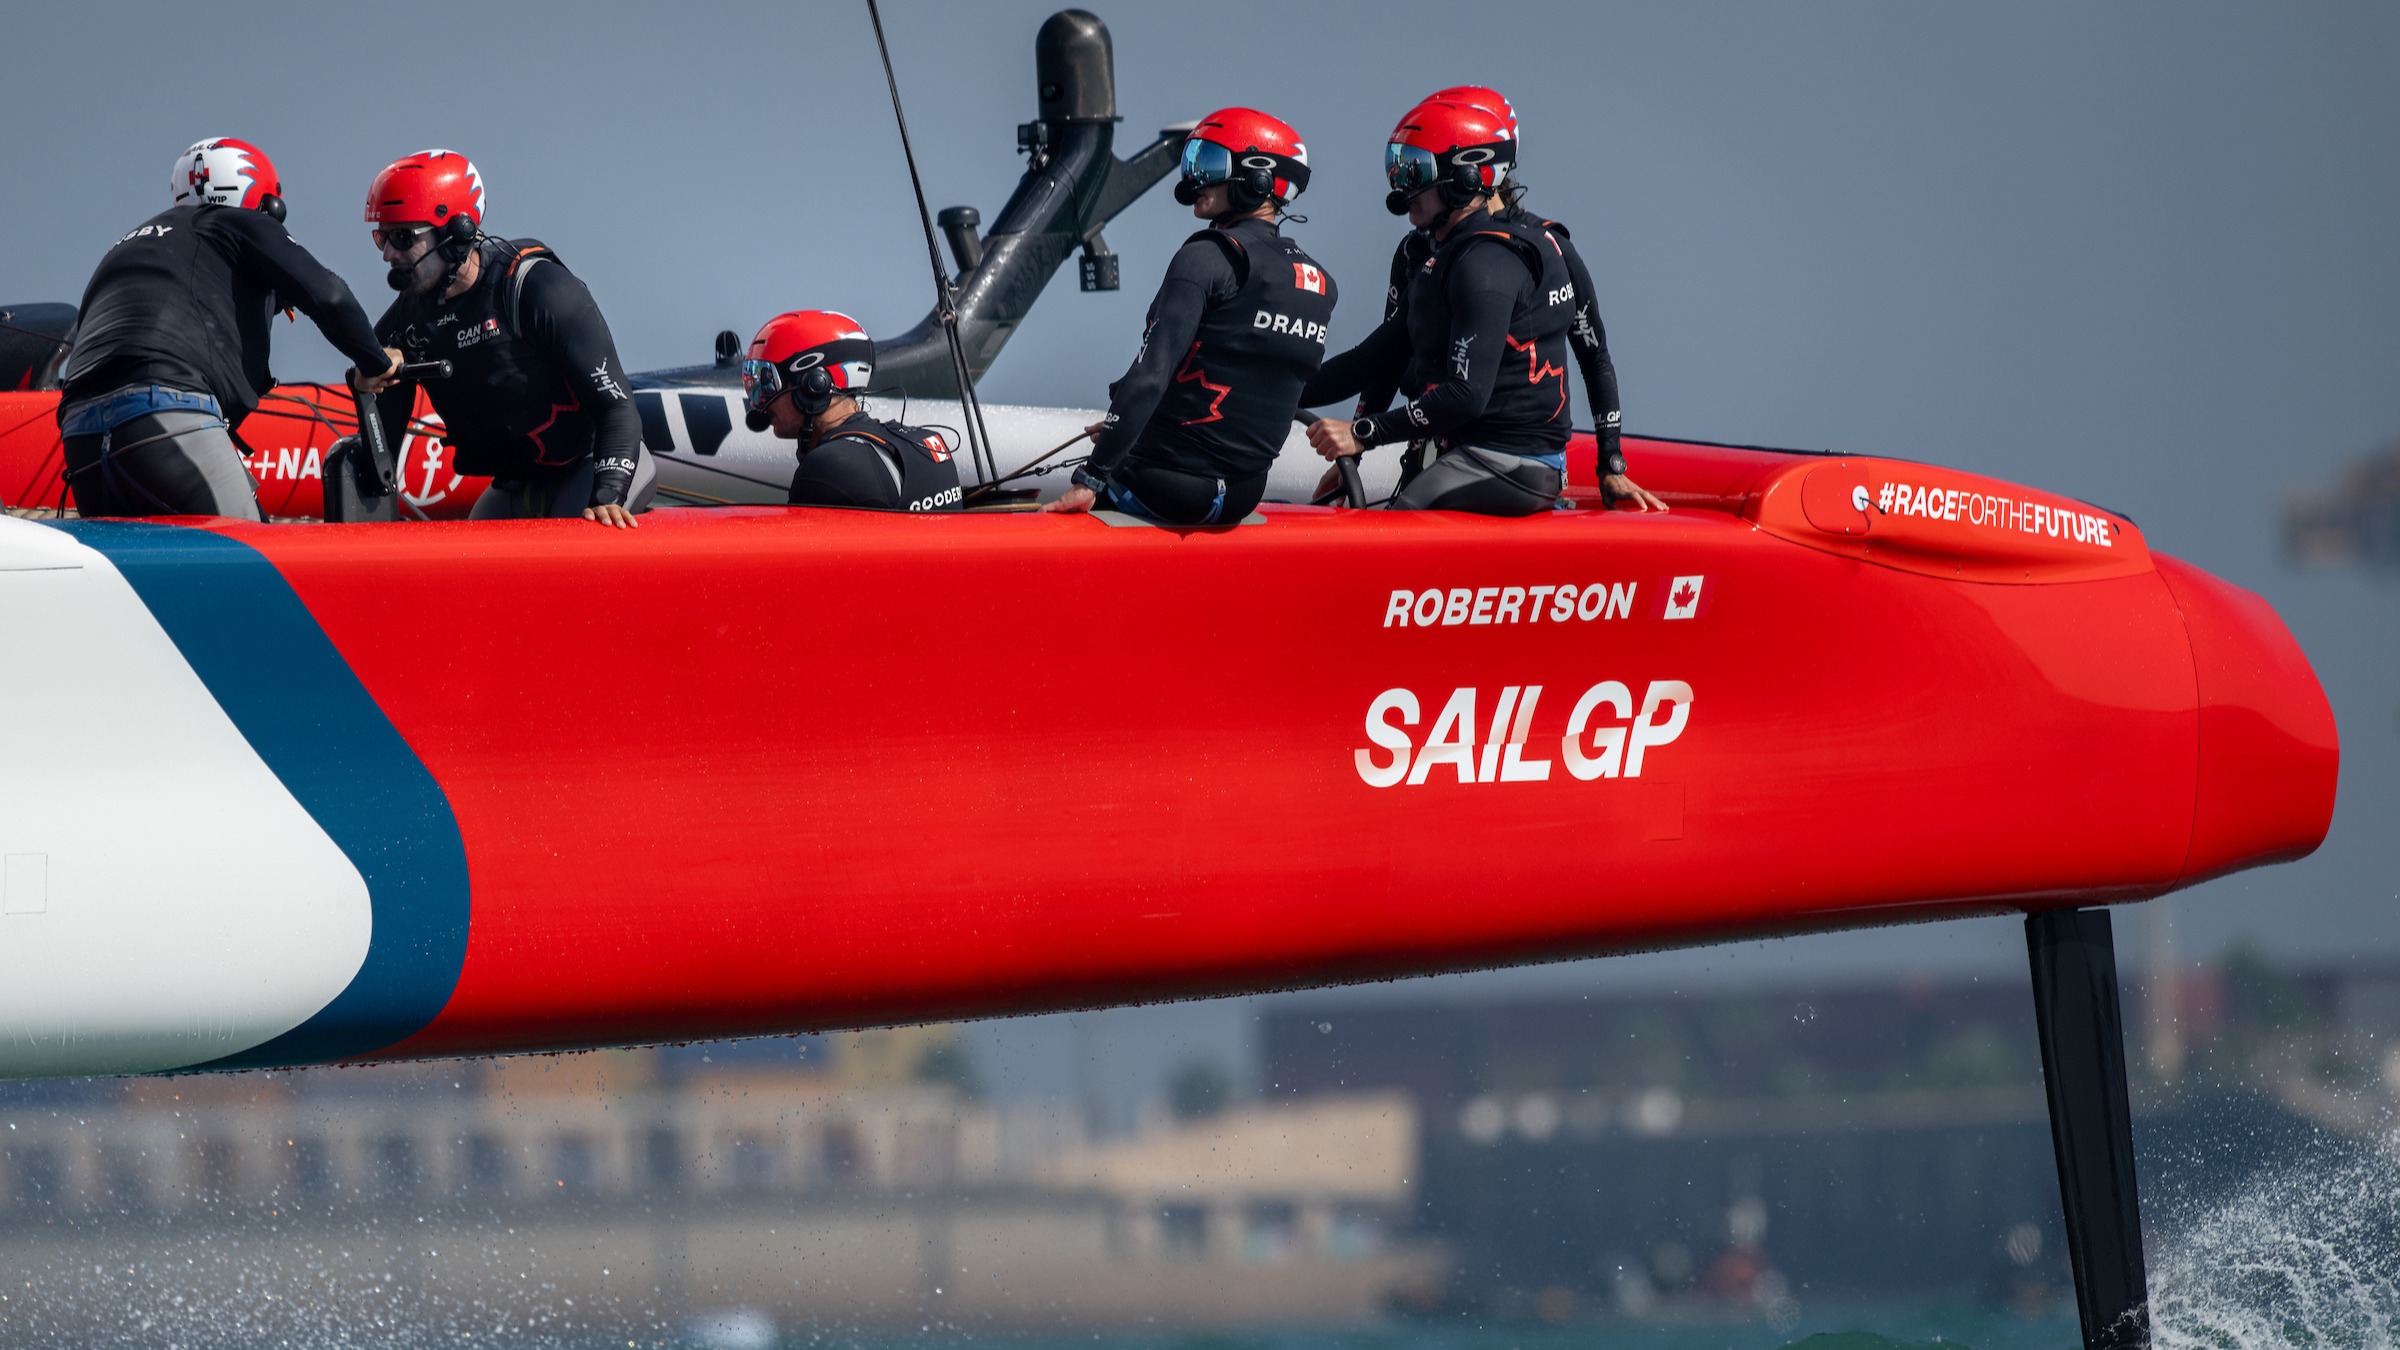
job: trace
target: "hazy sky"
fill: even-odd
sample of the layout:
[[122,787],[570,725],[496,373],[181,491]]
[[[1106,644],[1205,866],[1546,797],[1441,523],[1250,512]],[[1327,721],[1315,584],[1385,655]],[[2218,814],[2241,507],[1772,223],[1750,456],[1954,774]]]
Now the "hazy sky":
[[[2400,431],[2400,7],[2381,5],[1425,4],[1102,4],[1116,41],[1124,147],[1225,103],[1265,107],[1301,129],[1317,172],[1297,235],[1347,286],[1336,344],[1364,333],[1398,226],[1381,208],[1380,143],[1413,98],[1450,82],[1494,83],[1518,104],[1533,205],[1570,223],[1596,274],[1631,431],[1922,458],[2071,493],[2132,514],[2155,544],[2269,596],[2315,661],[2344,731],[2342,796],[2331,841],[2310,861],[2207,885],[2175,902],[2186,949],[2202,955],[2241,935],[2298,956],[2400,953],[2400,597],[2353,574],[2293,572],[2277,552],[2278,503]],[[166,203],[166,166],[195,137],[236,134],[264,145],[282,168],[295,232],[379,308],[386,293],[359,214],[367,180],[388,159],[434,145],[466,151],[487,176],[494,229],[546,239],[592,284],[634,369],[704,360],[711,335],[798,305],[844,307],[889,333],[926,308],[926,267],[862,3],[478,8],[465,20],[385,6],[31,6],[12,16],[0,222],[0,301],[73,300],[106,243]],[[1033,115],[1031,37],[1051,4],[891,2],[885,10],[933,204],[972,202],[992,217],[1018,173],[1012,126]],[[989,377],[989,398],[1092,405],[1131,354],[1150,287],[1191,220],[1158,189],[1110,230],[1126,289],[1087,297],[1065,271]],[[2022,962],[2014,925],[1978,922],[1531,975],[1535,982]],[[282,374],[324,378],[338,363],[303,323],[282,341]]]

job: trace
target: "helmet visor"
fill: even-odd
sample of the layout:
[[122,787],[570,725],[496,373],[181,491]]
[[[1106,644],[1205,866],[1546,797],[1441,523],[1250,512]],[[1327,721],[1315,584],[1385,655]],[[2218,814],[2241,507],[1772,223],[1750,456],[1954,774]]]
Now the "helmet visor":
[[1437,181],[1439,170],[1438,160],[1434,153],[1420,147],[1395,142],[1387,145],[1386,164],[1387,180],[1393,191],[1411,193],[1432,185]]
[[1230,179],[1233,158],[1232,152],[1222,145],[1195,137],[1186,140],[1183,151],[1181,173],[1184,180],[1202,186],[1224,183]]
[[743,361],[743,405],[746,412],[763,413],[768,405],[785,390],[779,367],[775,363],[754,358]]

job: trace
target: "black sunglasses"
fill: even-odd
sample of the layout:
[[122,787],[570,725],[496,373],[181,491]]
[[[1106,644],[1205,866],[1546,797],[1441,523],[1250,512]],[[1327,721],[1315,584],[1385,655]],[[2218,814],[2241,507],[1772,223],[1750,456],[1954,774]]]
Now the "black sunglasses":
[[411,251],[419,241],[432,233],[432,227],[424,225],[382,228],[375,232],[375,238],[381,244],[397,252]]

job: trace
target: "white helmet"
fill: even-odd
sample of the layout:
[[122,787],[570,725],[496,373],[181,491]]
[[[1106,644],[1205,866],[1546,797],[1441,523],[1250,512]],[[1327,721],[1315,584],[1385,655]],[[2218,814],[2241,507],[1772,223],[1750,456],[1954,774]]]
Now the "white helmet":
[[281,218],[281,194],[279,178],[268,156],[248,142],[230,138],[212,138],[195,143],[176,159],[170,177],[173,206],[208,204],[261,209]]

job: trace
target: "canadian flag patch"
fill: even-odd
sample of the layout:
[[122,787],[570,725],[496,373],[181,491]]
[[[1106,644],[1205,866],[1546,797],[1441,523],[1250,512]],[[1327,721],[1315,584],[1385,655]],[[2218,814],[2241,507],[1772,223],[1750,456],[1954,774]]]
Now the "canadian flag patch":
[[1664,589],[1664,604],[1661,617],[1666,620],[1690,619],[1698,614],[1705,589],[1705,576],[1692,575],[1672,578]]
[[1320,269],[1314,265],[1295,262],[1294,267],[1296,288],[1320,295],[1324,294],[1324,277]]

